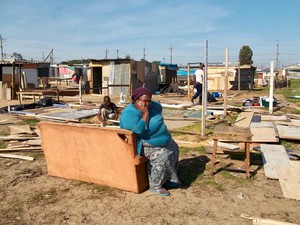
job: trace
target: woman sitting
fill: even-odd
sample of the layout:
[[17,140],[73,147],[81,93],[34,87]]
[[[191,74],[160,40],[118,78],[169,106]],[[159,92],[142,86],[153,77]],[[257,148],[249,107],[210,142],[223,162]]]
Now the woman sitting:
[[171,195],[165,188],[177,188],[180,184],[177,173],[179,153],[179,148],[175,141],[172,138],[170,133],[167,129],[162,114],[162,107],[160,103],[151,100],[152,94],[150,90],[146,88],[140,87],[133,91],[132,96],[132,103],[127,106],[122,112],[120,120],[120,128],[127,129],[133,131],[137,137],[137,146],[138,154],[143,155],[148,159],[148,163],[147,167],[150,190],[155,193],[164,196]]

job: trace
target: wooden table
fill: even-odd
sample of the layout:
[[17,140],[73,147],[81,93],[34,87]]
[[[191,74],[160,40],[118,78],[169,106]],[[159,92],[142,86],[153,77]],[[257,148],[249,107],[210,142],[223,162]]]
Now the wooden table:
[[213,132],[213,138],[214,142],[212,155],[211,164],[211,175],[214,175],[215,173],[216,156],[218,141],[242,142],[246,143],[245,144],[245,164],[246,178],[248,178],[251,176],[250,171],[250,145],[252,137],[252,135],[249,127],[247,128],[236,127],[230,126],[225,126],[221,125],[216,127],[215,128]]
[[58,99],[56,100],[59,101],[59,90],[26,90],[24,91],[19,91],[15,93],[19,96],[18,97],[19,103],[22,104],[23,97],[25,96],[29,97],[33,99],[33,102],[35,102],[35,97],[38,96],[40,100],[41,96],[43,99],[44,97],[49,95],[54,96]]

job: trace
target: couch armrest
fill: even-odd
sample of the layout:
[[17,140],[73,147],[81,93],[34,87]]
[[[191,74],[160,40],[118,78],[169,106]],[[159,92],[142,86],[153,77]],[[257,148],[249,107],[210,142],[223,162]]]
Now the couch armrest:
[[137,165],[141,165],[145,163],[146,161],[147,163],[147,158],[143,156],[139,156],[137,154],[134,158],[134,164]]

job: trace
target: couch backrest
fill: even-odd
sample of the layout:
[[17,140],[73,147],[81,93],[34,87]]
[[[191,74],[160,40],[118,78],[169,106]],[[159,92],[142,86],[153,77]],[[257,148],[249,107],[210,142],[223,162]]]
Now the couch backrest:
[[45,154],[46,162],[49,175],[90,182],[117,188],[138,193],[142,192],[148,188],[148,184],[145,161],[138,160],[142,157],[136,155],[136,141],[134,132],[117,128],[103,128],[83,125],[81,124],[64,124],[52,122],[40,122],[38,126],[41,132],[42,148]]

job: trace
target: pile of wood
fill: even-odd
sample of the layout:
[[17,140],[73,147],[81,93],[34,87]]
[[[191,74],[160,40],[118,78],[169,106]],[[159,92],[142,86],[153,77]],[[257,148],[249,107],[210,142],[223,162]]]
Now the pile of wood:
[[13,126],[9,126],[10,130],[10,135],[6,136],[0,136],[0,139],[9,142],[7,146],[7,148],[0,149],[0,157],[3,158],[13,158],[25,160],[34,160],[34,157],[25,156],[17,154],[12,154],[10,153],[21,152],[41,152],[42,150],[41,145],[41,141],[38,130],[29,126],[30,125],[11,125]]
[[[251,151],[261,154],[262,158],[265,176],[270,179],[278,179],[280,183],[282,191],[284,197],[300,200],[300,192],[298,191],[300,187],[300,177],[299,173],[300,167],[300,151],[285,149],[284,145],[280,145],[280,140],[285,140],[300,141],[300,116],[292,114],[282,115],[262,115],[256,114],[252,111],[247,111],[240,113],[233,126],[237,128],[250,128],[252,136],[251,144],[253,149],[259,150],[261,151]],[[222,148],[216,153],[234,155],[234,153],[241,152],[238,146],[228,143],[224,143],[220,142],[219,145]],[[212,142],[208,143],[212,146]]]

